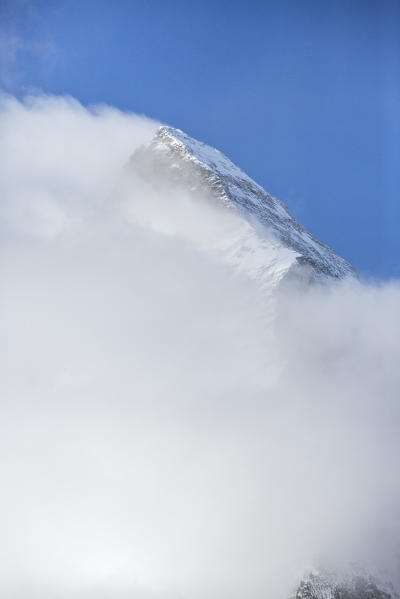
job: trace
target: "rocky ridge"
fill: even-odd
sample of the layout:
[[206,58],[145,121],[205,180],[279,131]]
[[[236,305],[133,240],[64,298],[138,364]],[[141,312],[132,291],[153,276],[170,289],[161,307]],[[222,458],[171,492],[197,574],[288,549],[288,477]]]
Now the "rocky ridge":
[[224,207],[239,218],[242,224],[226,253],[227,261],[246,271],[249,276],[263,280],[266,285],[276,284],[288,275],[318,281],[335,280],[357,276],[356,270],[333,250],[318,240],[298,223],[284,204],[268,193],[219,151],[188,136],[180,130],[165,126],[161,126],[150,144],[137,150],[131,159],[130,168],[146,180],[152,181],[156,173],[158,184],[173,184],[182,189],[188,189],[193,197],[207,193],[220,207]]

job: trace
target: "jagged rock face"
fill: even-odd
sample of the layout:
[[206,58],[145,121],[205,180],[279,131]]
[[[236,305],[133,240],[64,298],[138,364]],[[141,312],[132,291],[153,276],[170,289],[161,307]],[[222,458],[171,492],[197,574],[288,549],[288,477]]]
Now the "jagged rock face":
[[313,573],[302,580],[293,598],[294,599],[398,599],[398,596],[391,587],[384,585],[372,577],[365,574],[356,573],[345,577],[327,573],[321,574],[317,573]]
[[[205,190],[221,206],[238,215],[243,224],[243,229],[230,250],[230,261],[246,271],[253,278],[268,279],[276,282],[282,280],[285,276],[302,273],[301,277],[315,280],[338,279],[357,276],[355,269],[341,257],[306,231],[292,216],[284,204],[270,195],[219,151],[191,138],[178,129],[161,126],[150,145],[137,151],[132,158],[130,167],[145,179],[150,180],[157,172],[157,180],[172,183],[180,187],[189,189],[193,196],[204,195]],[[249,254],[258,256],[252,265],[249,260]]]

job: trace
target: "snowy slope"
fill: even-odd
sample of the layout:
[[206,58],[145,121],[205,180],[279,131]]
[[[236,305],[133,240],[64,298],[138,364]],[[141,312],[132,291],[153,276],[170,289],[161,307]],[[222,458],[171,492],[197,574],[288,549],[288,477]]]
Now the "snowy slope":
[[[221,234],[219,246],[223,247],[224,260],[236,266],[253,278],[259,279],[267,285],[278,283],[287,275],[316,280],[337,279],[357,275],[353,267],[330,248],[322,243],[305,230],[293,217],[285,205],[270,195],[220,152],[190,137],[178,129],[162,126],[158,130],[150,145],[135,152],[129,167],[149,182],[157,175],[157,182],[173,183],[177,188],[189,190],[192,196],[207,194],[215,200],[215,204],[235,215],[237,225],[228,237]],[[215,239],[214,246],[218,245]]]
[[290,599],[400,599],[392,586],[384,583],[380,580],[364,572],[361,572],[357,571],[338,574],[331,572],[312,572],[301,581],[294,596]]

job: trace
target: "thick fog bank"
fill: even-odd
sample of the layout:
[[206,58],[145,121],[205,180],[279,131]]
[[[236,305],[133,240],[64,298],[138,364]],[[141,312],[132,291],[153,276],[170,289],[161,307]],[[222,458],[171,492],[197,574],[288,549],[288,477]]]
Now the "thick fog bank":
[[342,567],[354,562],[382,572],[398,584],[400,545],[399,399],[400,395],[400,287],[396,282],[378,286],[347,282],[323,289],[284,289],[275,297],[221,260],[216,235],[227,240],[235,228],[223,212],[168,190],[165,195],[125,172],[133,150],[150,140],[158,124],[105,107],[88,111],[72,99],[39,97],[22,103],[5,96],[0,111],[1,277],[0,311],[1,397],[0,595],[18,598],[72,598],[183,597],[188,598],[287,597],[306,569],[319,566]]

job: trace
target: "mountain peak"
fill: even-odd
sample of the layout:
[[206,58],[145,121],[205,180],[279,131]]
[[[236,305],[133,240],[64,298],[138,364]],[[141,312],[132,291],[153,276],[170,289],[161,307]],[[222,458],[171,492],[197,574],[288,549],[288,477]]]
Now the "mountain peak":
[[[193,138],[182,131],[168,126],[160,126],[150,145],[137,151],[132,158],[131,167],[150,181],[154,170],[167,181],[172,181],[181,188],[205,191],[215,199],[217,204],[234,212],[247,227],[244,244],[236,253],[236,263],[246,254],[246,268],[253,278],[271,275],[271,259],[278,274],[276,278],[281,279],[289,272],[317,280],[341,279],[347,277],[357,277],[356,270],[333,250],[318,240],[298,223],[285,205],[267,192],[220,151]],[[257,246],[257,268],[248,268],[249,245],[253,249]],[[267,262],[261,268],[260,263],[261,253]]]

